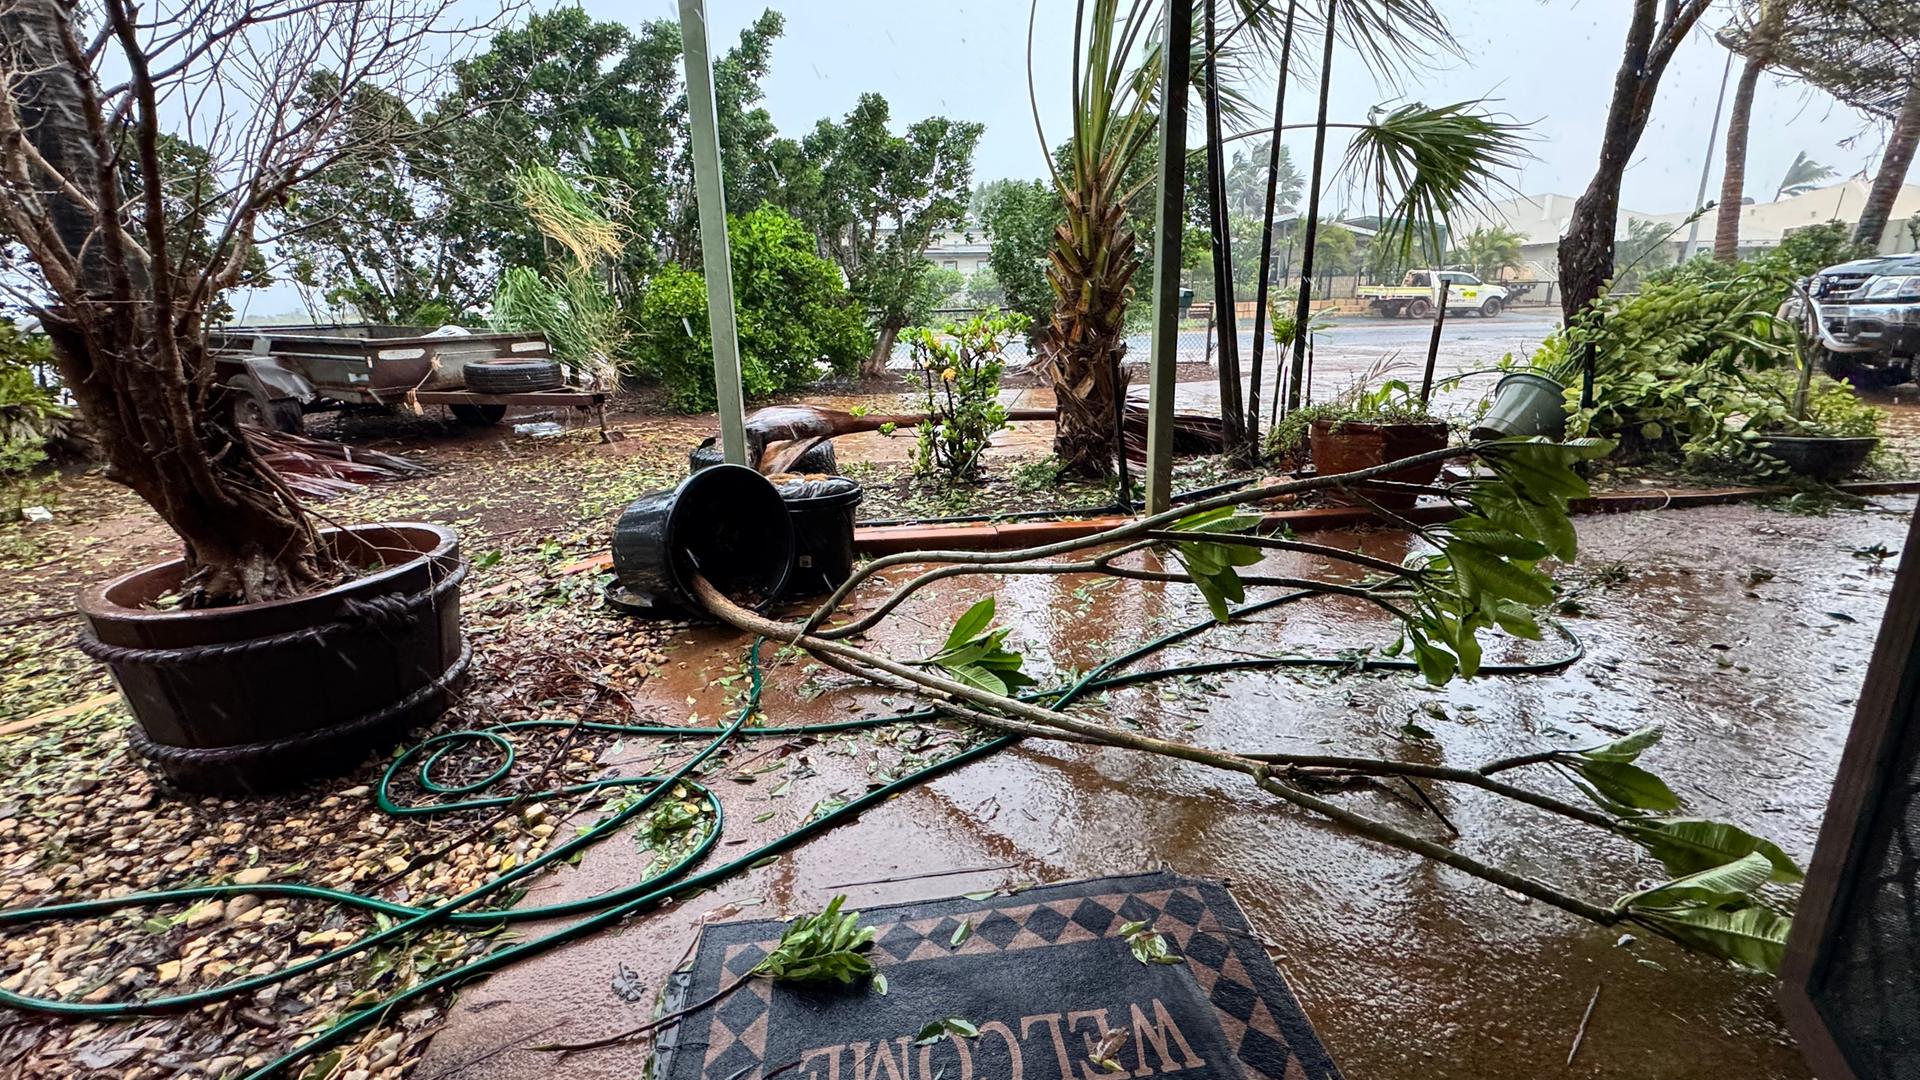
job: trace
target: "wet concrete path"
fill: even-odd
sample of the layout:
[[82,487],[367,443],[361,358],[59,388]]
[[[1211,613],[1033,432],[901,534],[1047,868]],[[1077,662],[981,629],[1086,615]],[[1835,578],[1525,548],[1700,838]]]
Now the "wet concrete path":
[[[612,1048],[566,1059],[501,1048],[606,1035],[646,1020],[658,985],[689,947],[699,915],[736,904],[747,918],[815,909],[838,892],[861,905],[1159,867],[1227,880],[1349,1077],[1379,1080],[1511,1080],[1548,1076],[1770,1080],[1807,1077],[1763,979],[1650,939],[1632,941],[1421,859],[1372,844],[1257,794],[1242,780],[1195,766],[1114,750],[1030,741],[906,793],[796,851],[691,900],[520,965],[462,992],[419,1077],[634,1077],[645,1060],[639,1048]],[[1566,619],[1589,653],[1557,675],[1487,678],[1434,691],[1407,673],[1270,672],[1183,679],[1112,692],[1090,715],[1210,746],[1351,753],[1460,765],[1551,746],[1586,745],[1658,721],[1668,737],[1644,758],[1700,815],[1729,818],[1776,840],[1805,864],[1893,575],[1866,551],[1902,547],[1912,500],[1889,500],[1869,510],[1816,519],[1739,506],[1582,519],[1583,557],[1562,575],[1583,613]],[[991,588],[1032,670],[1079,670],[1204,613],[1188,587],[1018,577],[936,585],[882,626],[874,643],[898,658],[929,653],[960,610]],[[919,756],[942,757],[958,737],[938,727],[914,728],[881,739],[845,736],[791,748],[788,768],[747,784],[719,783],[729,821],[716,861],[798,826],[819,803],[859,791]],[[1658,864],[1580,828],[1468,792],[1438,790],[1435,797],[1469,853],[1604,904],[1657,878]],[[1322,599],[1259,617],[1148,661],[1152,665],[1286,649],[1321,655],[1390,641],[1387,624],[1348,601]],[[666,680],[654,680],[641,704],[669,720],[718,718],[736,691],[744,640],[703,628],[685,632]],[[881,714],[907,705],[796,659],[774,666],[763,709],[774,724]],[[528,904],[590,894],[640,877],[651,854],[615,837],[533,889]],[[1361,789],[1335,799],[1441,840],[1443,828],[1398,793]],[[609,759],[624,772],[653,769],[657,747],[627,744]],[[1356,537],[1370,554],[1402,558],[1408,538],[1384,530]],[[622,964],[639,978],[646,996],[627,1004],[610,987]],[[1576,1062],[1564,1062],[1595,987],[1604,987]],[[1564,645],[1547,641],[1489,653],[1548,658]],[[1524,782],[1552,790],[1552,776],[1526,776]],[[1296,560],[1289,571],[1329,569]]]

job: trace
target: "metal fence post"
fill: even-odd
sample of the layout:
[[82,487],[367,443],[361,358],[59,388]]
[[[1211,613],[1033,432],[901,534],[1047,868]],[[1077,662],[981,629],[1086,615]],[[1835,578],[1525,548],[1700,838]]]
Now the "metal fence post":
[[1147,455],[1145,511],[1150,515],[1166,511],[1171,504],[1174,399],[1178,353],[1179,296],[1184,214],[1185,151],[1192,20],[1192,0],[1167,0],[1162,80],[1164,102],[1160,117],[1158,202],[1154,250],[1153,325],[1150,353],[1146,451]]
[[704,0],[679,0],[698,212],[723,456],[727,463],[748,464],[744,431],[743,400],[724,192]]

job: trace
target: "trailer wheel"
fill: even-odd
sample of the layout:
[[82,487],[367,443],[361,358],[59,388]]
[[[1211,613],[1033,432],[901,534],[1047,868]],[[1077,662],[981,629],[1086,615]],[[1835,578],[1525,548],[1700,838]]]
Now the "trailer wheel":
[[463,375],[466,387],[475,393],[502,394],[534,392],[561,387],[564,381],[562,368],[558,363],[548,360],[522,360],[496,359],[470,362],[463,366]]
[[290,399],[272,400],[249,379],[236,379],[228,384],[233,419],[236,423],[293,434],[304,433],[304,414],[299,401]]
[[496,425],[505,414],[507,406],[496,404],[454,404],[449,407],[458,421],[465,425],[478,427]]
[[1407,316],[1416,319],[1428,318],[1432,313],[1432,304],[1422,297],[1409,302],[1405,309]]

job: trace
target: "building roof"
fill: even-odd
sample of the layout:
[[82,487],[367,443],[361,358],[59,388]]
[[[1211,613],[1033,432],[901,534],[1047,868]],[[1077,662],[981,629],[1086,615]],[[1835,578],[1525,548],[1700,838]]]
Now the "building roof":
[[[1773,246],[1790,230],[1835,220],[1857,223],[1871,185],[1859,180],[1849,180],[1777,201],[1743,206],[1739,234],[1743,245]],[[1576,199],[1555,192],[1510,198],[1464,212],[1454,220],[1456,232],[1467,232],[1481,226],[1504,226],[1522,234],[1522,246],[1555,245],[1564,233]],[[1686,220],[1691,211],[1652,213],[1622,207],[1616,237],[1625,238],[1630,220],[1651,220],[1678,226]],[[1920,186],[1905,185],[1896,199],[1891,219],[1897,224],[1920,213]],[[1711,210],[1700,220],[1700,243],[1711,246],[1717,223]]]

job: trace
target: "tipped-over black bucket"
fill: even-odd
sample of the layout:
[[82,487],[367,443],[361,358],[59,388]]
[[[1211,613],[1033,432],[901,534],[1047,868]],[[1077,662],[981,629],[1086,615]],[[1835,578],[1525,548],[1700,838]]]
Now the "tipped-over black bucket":
[[794,478],[776,486],[789,511],[795,539],[794,566],[785,588],[788,596],[811,596],[834,591],[851,576],[854,560],[854,515],[864,493],[858,482],[841,475],[812,480]]
[[785,586],[793,562],[794,536],[786,505],[773,485],[757,472],[744,466],[723,464],[695,472],[673,490],[651,493],[634,501],[617,520],[612,539],[612,556],[619,587],[608,598],[624,610],[668,616],[701,615],[704,610],[691,588],[696,572],[739,605],[757,610],[776,600]]

